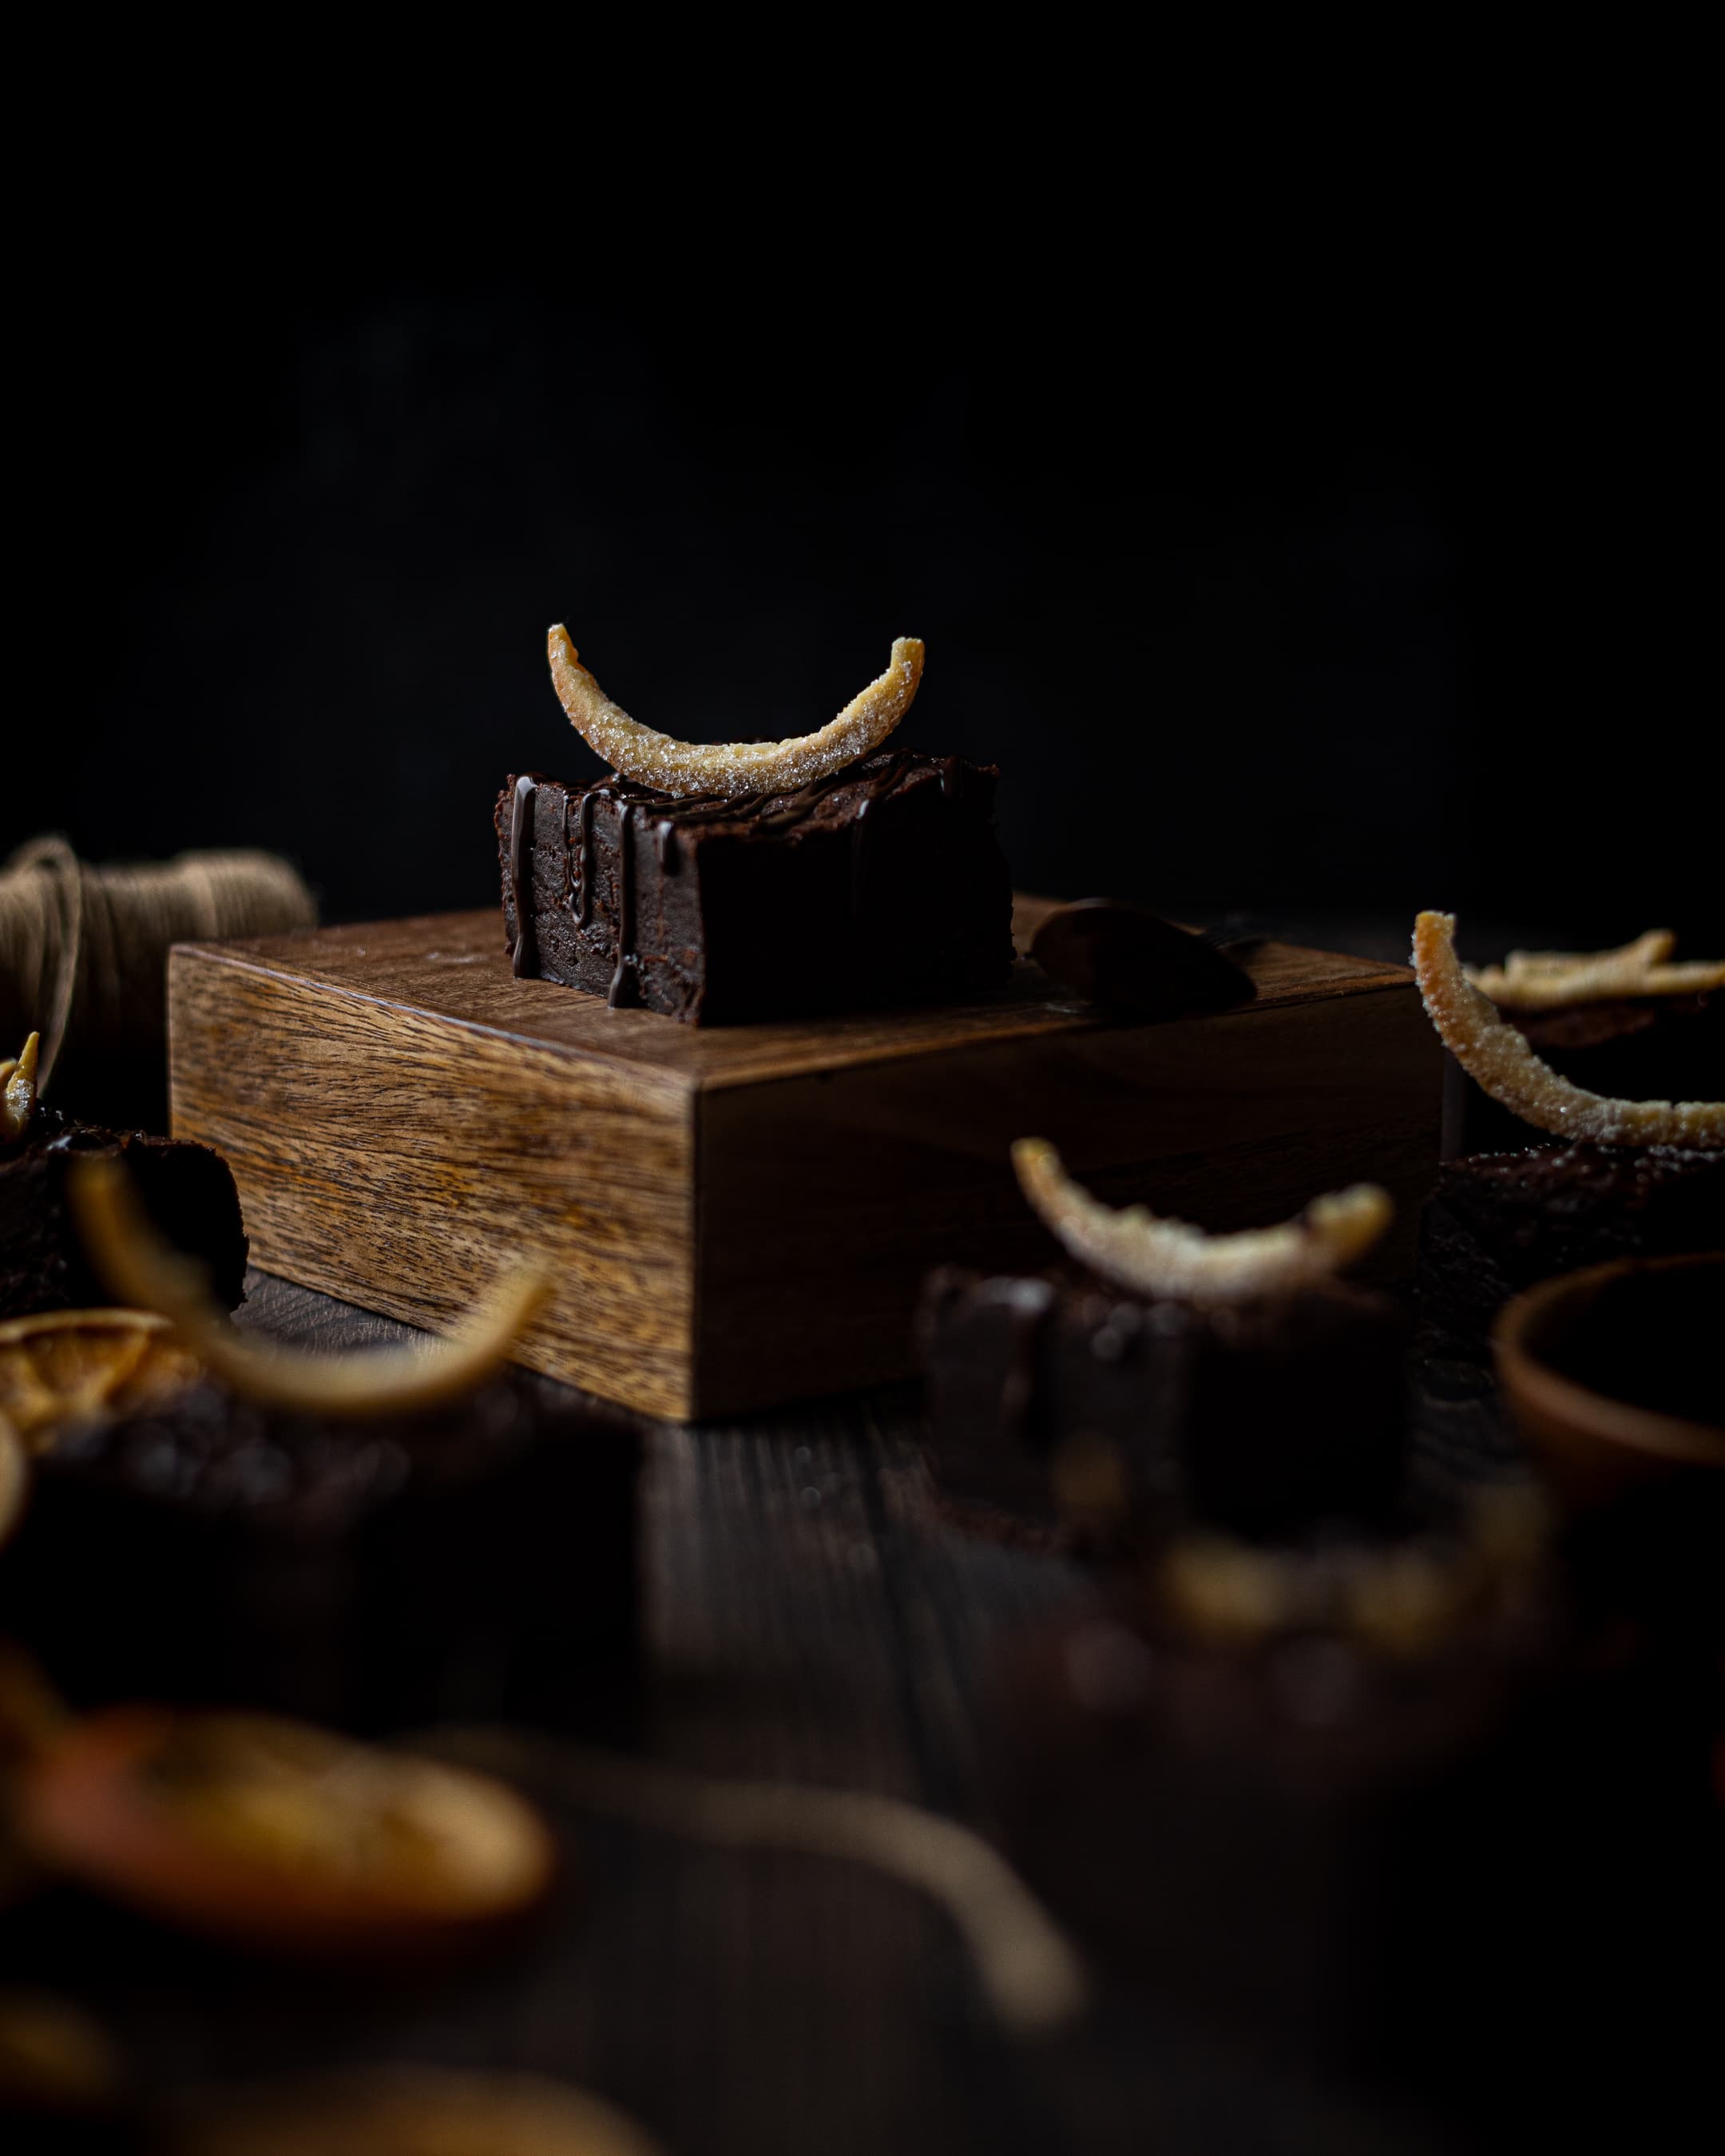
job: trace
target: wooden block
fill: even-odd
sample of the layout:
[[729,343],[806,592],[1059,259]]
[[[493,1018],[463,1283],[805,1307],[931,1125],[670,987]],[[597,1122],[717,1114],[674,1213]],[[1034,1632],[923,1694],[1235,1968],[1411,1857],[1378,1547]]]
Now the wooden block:
[[[1052,1247],[1019,1195],[1007,1156],[1014,1137],[1047,1136],[1100,1196],[1135,1199],[1221,1229],[1274,1220],[1348,1180],[1384,1183],[1401,1209],[1381,1270],[1406,1270],[1416,1209],[1435,1172],[1440,1105],[1440,1048],[1405,968],[1271,943],[1250,959],[1258,998],[1229,1012],[1153,1024],[1107,1021],[1062,993],[1022,958],[1009,988],[957,1008],[702,1030],[511,973],[495,911],[176,948],[169,968],[173,1129],[218,1147],[237,1176],[256,1263],[290,1279],[419,1324],[444,1325],[475,1298],[506,1258],[534,1253],[552,1268],[557,1288],[521,1359],[606,1397],[670,1418],[711,1417],[908,1373],[916,1363],[910,1317],[924,1270],[942,1260],[1008,1266],[1044,1263]],[[1022,948],[1050,902],[1021,899],[1014,924]]]

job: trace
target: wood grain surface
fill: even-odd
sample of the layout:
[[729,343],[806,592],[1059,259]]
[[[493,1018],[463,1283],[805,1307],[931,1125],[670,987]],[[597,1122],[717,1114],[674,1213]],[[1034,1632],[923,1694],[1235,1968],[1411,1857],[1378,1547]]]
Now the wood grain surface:
[[[555,985],[512,978],[494,914],[453,916],[176,951],[169,974],[175,1131],[217,1146],[234,1168],[256,1258],[281,1275],[415,1322],[444,1324],[481,1292],[506,1258],[531,1254],[551,1272],[554,1295],[521,1352],[530,1365],[649,1412],[686,1416],[727,1413],[905,1374],[915,1366],[911,1312],[922,1277],[933,1263],[1038,1264],[1053,1251],[1015,1188],[1008,1151],[1017,1136],[1047,1136],[1105,1198],[1142,1200],[1219,1229],[1283,1218],[1326,1189],[1368,1177],[1387,1184],[1402,1210],[1379,1264],[1405,1269],[1414,1209],[1435,1169],[1440,1055],[1405,968],[1266,942],[1250,958],[1259,994],[1235,1010],[1153,1024],[1112,1021],[1065,995],[1023,959],[1008,989],[957,1008],[700,1030]],[[1017,932],[1028,937],[1050,902],[1024,900]]]

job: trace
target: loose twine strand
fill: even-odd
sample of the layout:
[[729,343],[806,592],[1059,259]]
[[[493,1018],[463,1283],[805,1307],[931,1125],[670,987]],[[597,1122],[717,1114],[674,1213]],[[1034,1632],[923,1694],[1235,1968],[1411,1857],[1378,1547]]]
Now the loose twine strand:
[[305,882],[287,862],[266,852],[246,850],[189,852],[167,862],[98,867],[81,861],[64,837],[44,834],[21,845],[0,871],[0,1053],[14,1053],[27,1030],[42,1032],[39,1091],[44,1091],[63,1051],[83,1058],[101,1054],[141,1059],[159,1053],[166,1040],[165,978],[168,949],[177,942],[265,934],[316,923],[316,906]]

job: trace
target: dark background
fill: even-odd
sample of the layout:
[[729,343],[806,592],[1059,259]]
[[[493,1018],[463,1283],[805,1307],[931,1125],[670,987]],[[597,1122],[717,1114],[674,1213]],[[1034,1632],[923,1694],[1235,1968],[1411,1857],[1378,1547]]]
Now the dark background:
[[930,660],[906,742],[999,762],[1004,838],[1021,886],[1070,895],[1104,890],[1187,911],[1402,915],[1425,904],[1594,938],[1669,921],[1693,951],[1724,936],[1710,554],[1694,527],[1712,500],[1703,303],[1676,169],[1640,162],[1626,188],[1608,150],[1579,144],[1564,167],[1464,191],[1454,162],[1424,181],[1344,161],[1322,203],[1267,168],[1224,187],[1220,158],[1175,193],[1130,166],[1056,198],[980,174],[870,211],[809,214],[786,182],[743,204],[696,192],[645,236],[593,210],[543,238],[458,196],[235,215],[210,172],[190,172],[177,198],[119,190],[95,250],[36,265],[18,444],[29,542],[18,644],[39,665],[7,753],[0,845],[56,826],[94,858],[162,855],[194,844],[259,843],[295,857],[336,919],[492,901],[491,799],[509,771],[590,769],[548,686],[543,630],[562,618],[607,690],[645,722],[693,737],[781,734],[819,726],[882,666],[893,634],[924,637]]

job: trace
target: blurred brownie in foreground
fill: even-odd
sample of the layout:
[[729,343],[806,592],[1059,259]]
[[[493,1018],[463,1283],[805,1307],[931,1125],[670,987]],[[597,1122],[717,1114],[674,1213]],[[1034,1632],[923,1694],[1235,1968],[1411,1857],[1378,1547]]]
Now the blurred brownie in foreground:
[[949,999],[1002,985],[1012,966],[1010,876],[993,823],[997,770],[951,758],[886,749],[791,792],[671,796],[616,775],[583,788],[531,774],[511,780],[495,807],[506,937],[516,976],[552,980],[700,1024]]
[[132,1698],[265,1707],[356,1729],[384,1729],[453,1717],[516,1716],[552,1724],[583,1719],[632,1667],[636,1639],[636,1485],[640,1441],[632,1419],[547,1380],[511,1371],[455,1402],[378,1419],[345,1420],[245,1401],[208,1377],[141,1408],[77,1421],[39,1443],[30,1503],[0,1573],[0,1625],[28,1645],[76,1705]]
[[1452,1528],[1405,1522],[1386,1540],[1326,1537],[1271,1548],[1209,1535],[1176,1541],[1154,1568],[1122,1580],[1106,1598],[1033,1628],[1009,1654],[1000,1673],[1002,1805],[1018,1860],[1054,1910],[1101,1951],[1161,1984],[1189,2010],[1255,2030],[1290,2047],[1354,2062],[1435,2034],[1458,1993],[1501,2004],[1477,1964],[1483,1928],[1514,1935],[1533,1883],[1520,1837],[1530,1810],[1521,1736],[1528,1705],[1550,1677],[1556,1637],[1554,1605],[1538,1551],[1537,1511],[1506,1496]]

